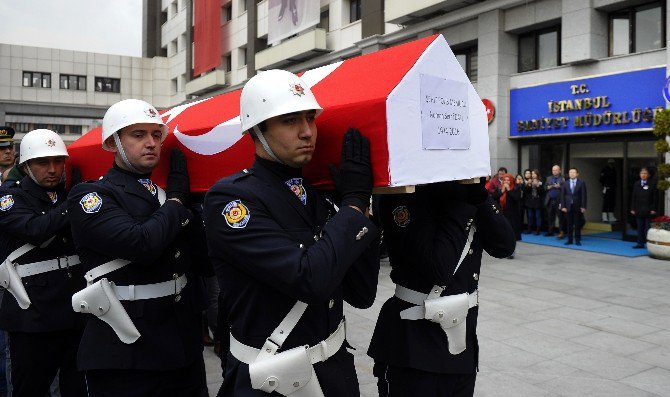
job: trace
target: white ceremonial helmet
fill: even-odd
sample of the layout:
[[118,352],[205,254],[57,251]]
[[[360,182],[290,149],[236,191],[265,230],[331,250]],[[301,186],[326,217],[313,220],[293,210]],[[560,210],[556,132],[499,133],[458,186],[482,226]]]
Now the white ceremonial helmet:
[[243,87],[240,100],[240,115],[243,134],[264,121],[276,116],[307,110],[316,110],[318,115],[322,110],[311,90],[301,78],[290,72],[276,69],[262,72],[251,78]]
[[56,132],[46,129],[37,129],[27,133],[22,139],[20,145],[20,155],[19,164],[24,164],[29,160],[37,158],[50,157],[59,157],[57,156],[69,157],[65,144],[60,136]]
[[161,142],[166,139],[168,131],[168,127],[163,121],[158,112],[152,105],[144,101],[135,99],[127,99],[116,103],[109,108],[104,116],[102,126],[102,146],[104,150],[111,151],[111,148],[106,144],[107,139],[111,137],[120,130],[131,125],[141,123],[151,123],[160,125],[162,133]]

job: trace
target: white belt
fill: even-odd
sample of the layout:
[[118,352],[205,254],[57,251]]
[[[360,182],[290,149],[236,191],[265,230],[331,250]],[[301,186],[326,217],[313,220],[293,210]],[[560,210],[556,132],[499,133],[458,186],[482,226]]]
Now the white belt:
[[107,274],[126,266],[131,263],[130,261],[121,259],[116,259],[100,265],[88,271],[84,276],[89,286],[97,279]]
[[[435,293],[439,296],[440,290],[438,294],[435,286],[430,294],[422,293],[397,284],[396,283],[395,296],[398,298],[409,303],[417,305],[401,312],[401,316],[403,319],[412,320],[424,319],[424,308],[426,299]],[[477,306],[479,301],[478,289],[468,295],[469,308]]]
[[142,285],[119,286],[113,285],[113,290],[120,301],[132,301],[137,300],[158,298],[167,296],[180,294],[182,290],[187,284],[187,278],[185,274],[175,279],[159,283]]
[[[307,351],[310,361],[313,364],[325,361],[334,355],[341,347],[346,337],[346,329],[345,320],[343,319],[336,330],[325,340],[314,346],[308,348]],[[230,353],[240,361],[248,365],[255,362],[261,350],[246,345],[236,339],[230,333]]]
[[22,278],[32,276],[39,274],[61,269],[67,269],[70,267],[80,264],[79,258],[76,254],[72,256],[60,257],[43,261],[20,265],[16,265],[17,274]]

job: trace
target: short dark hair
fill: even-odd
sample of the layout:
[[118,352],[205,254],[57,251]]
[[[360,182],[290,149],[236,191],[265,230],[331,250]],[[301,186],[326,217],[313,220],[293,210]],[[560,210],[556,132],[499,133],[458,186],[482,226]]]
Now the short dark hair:
[[645,172],[650,173],[648,168],[646,167],[641,167],[639,172],[641,173],[643,171],[647,171]]
[[504,173],[508,173],[508,172],[507,168],[503,167],[500,167],[498,170],[498,172],[503,171]]
[[569,171],[571,170],[575,170],[578,174],[579,173],[578,169],[575,167],[571,167],[570,166]]

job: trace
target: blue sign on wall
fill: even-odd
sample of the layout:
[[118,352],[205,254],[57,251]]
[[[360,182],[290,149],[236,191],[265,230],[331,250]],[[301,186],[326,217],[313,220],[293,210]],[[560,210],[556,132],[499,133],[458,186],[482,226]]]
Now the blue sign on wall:
[[653,126],[653,117],[655,112],[666,107],[662,92],[666,77],[666,67],[642,70],[590,78],[579,79],[524,88],[512,89],[510,93],[510,137],[516,137],[598,133],[637,130],[650,130]]

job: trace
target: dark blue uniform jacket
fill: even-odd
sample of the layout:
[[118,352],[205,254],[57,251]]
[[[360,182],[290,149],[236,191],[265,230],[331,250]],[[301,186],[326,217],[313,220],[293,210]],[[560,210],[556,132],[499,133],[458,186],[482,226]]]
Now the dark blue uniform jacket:
[[[37,247],[15,260],[16,265],[36,262],[76,255],[70,232],[68,214],[66,208],[66,193],[63,185],[59,185],[52,193],[55,203],[45,189],[36,184],[31,178],[25,177],[20,182],[3,185],[0,191],[3,203],[0,207],[0,259],[4,260],[11,252],[27,243]],[[71,308],[71,295],[85,286],[81,265],[66,269],[56,270],[22,278],[22,280],[31,302],[27,310],[21,309],[12,294],[5,290],[0,309],[0,329],[19,332],[44,332],[81,328],[81,320]],[[52,237],[56,237],[47,246],[39,247]]]
[[[392,269],[391,278],[395,283],[427,294],[434,285],[446,286],[442,296],[473,292],[478,288],[482,251],[486,250],[490,255],[500,258],[506,257],[514,252],[515,238],[513,230],[491,197],[479,205],[471,205],[458,197],[435,195],[433,186],[417,187],[416,193],[410,194],[382,196],[380,214]],[[457,355],[449,354],[446,335],[439,324],[423,320],[402,320],[399,312],[414,305],[394,296],[385,303],[378,319],[368,353],[377,363],[410,368],[436,373],[475,373],[478,363],[478,346],[476,332],[478,307],[470,308],[466,321],[467,334],[465,351]],[[475,222],[477,230],[469,252],[455,275],[454,271],[466,242],[471,222]],[[485,296],[486,289],[480,292]]]
[[[259,349],[298,300],[309,304],[303,316],[286,340],[282,351],[301,345],[315,345],[335,331],[343,317],[343,300],[358,308],[368,308],[374,301],[379,270],[377,229],[371,221],[353,208],[341,208],[338,212],[310,186],[305,183],[293,193],[285,181],[301,176],[299,170],[258,158],[252,168],[221,180],[212,187],[206,196],[204,214],[210,255],[220,284],[223,298],[218,310],[223,310],[235,339]],[[315,370],[326,396],[345,396],[358,395],[358,385],[351,354],[343,348],[326,362],[315,364]],[[247,365],[229,356],[225,380],[219,395],[252,396],[267,396],[264,392],[251,389]],[[296,195],[304,194],[305,204]],[[366,227],[368,233],[360,233]]]
[[122,343],[109,325],[92,315],[88,316],[78,355],[78,364],[81,370],[102,369],[136,369],[167,370],[187,367],[202,355],[202,337],[199,313],[202,307],[196,287],[198,282],[191,272],[190,245],[186,236],[190,223],[191,213],[186,207],[169,199],[161,207],[156,196],[137,179],[146,179],[149,175],[136,175],[113,167],[98,181],[79,184],[72,189],[68,202],[74,240],[86,271],[114,259],[130,260],[130,264],[105,276],[109,280],[120,286],[153,284],[171,280],[186,273],[189,278],[186,286],[177,299],[175,295],[158,298],[121,302],[142,336],[132,344]]

